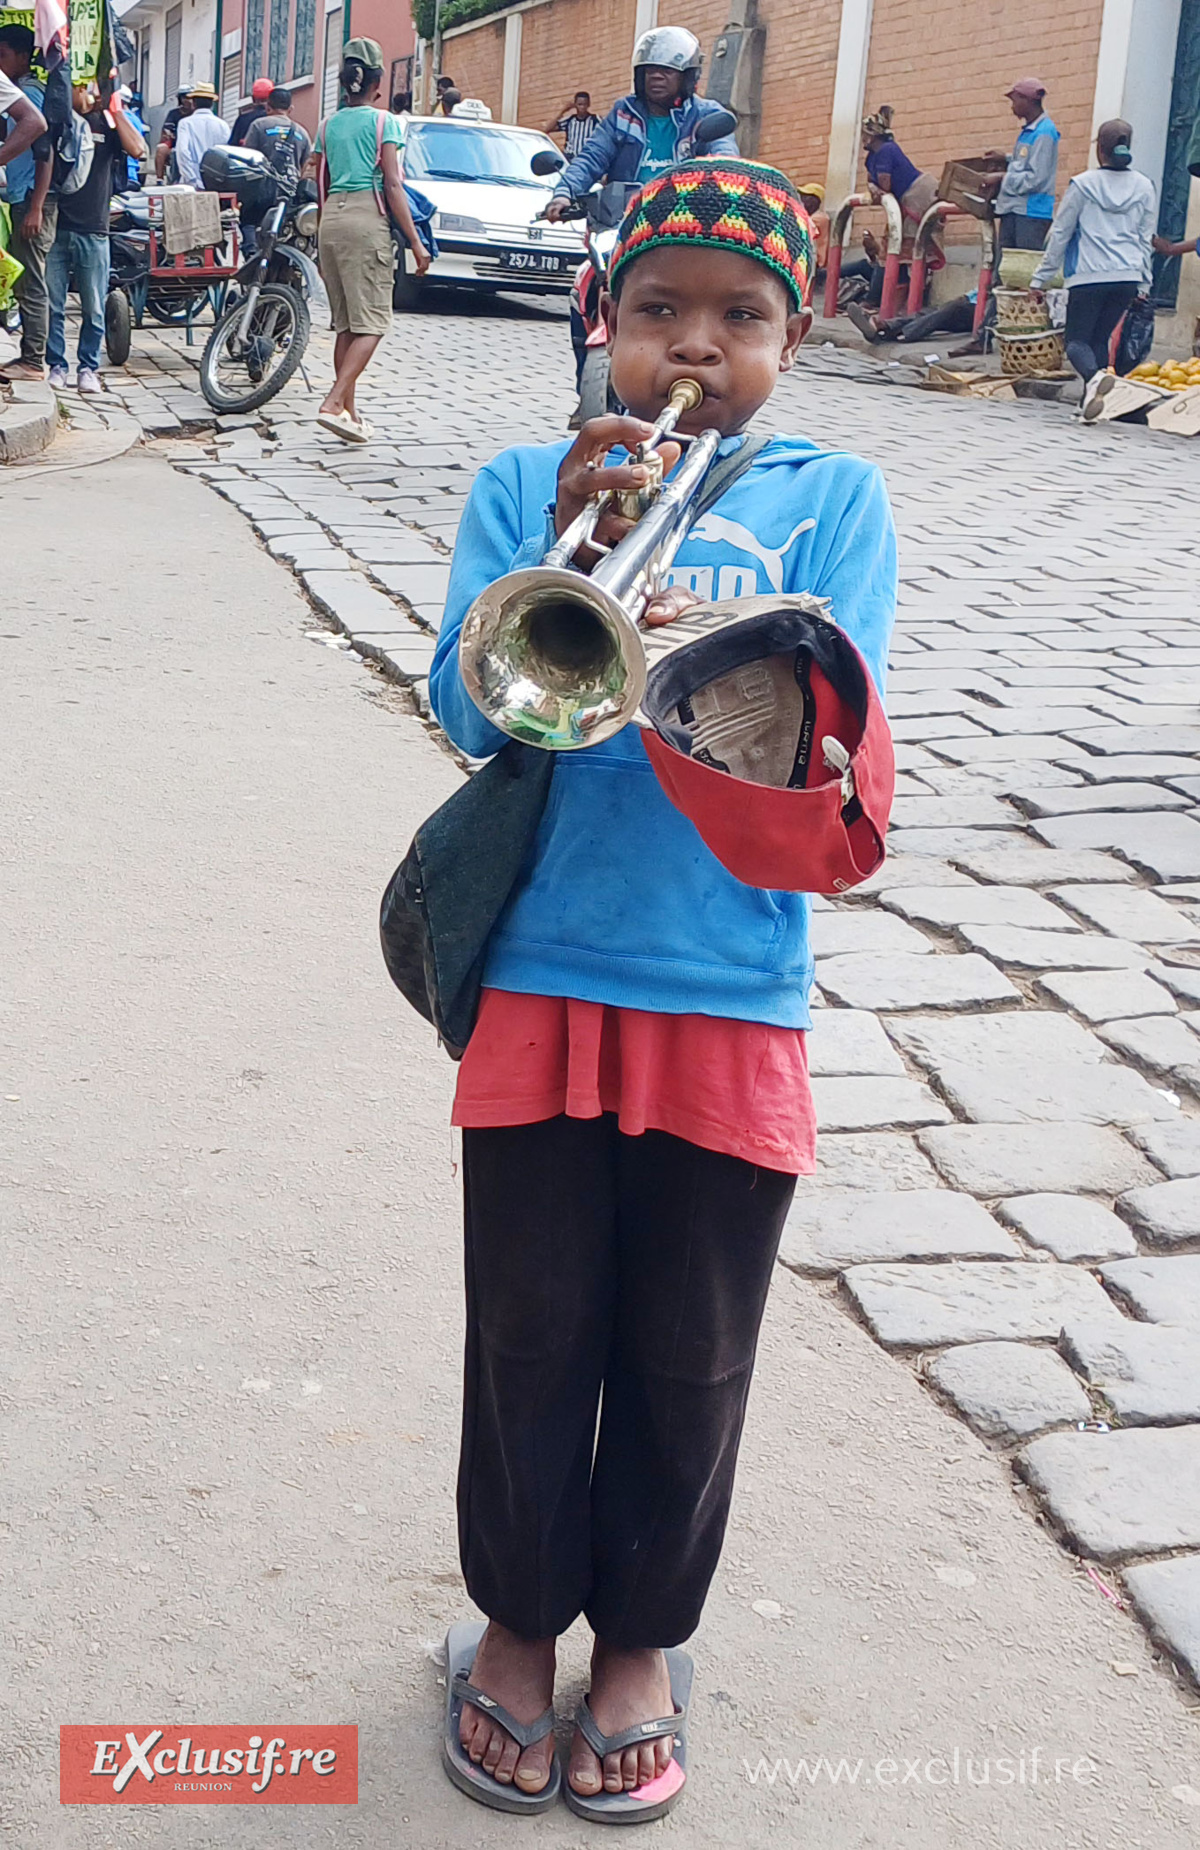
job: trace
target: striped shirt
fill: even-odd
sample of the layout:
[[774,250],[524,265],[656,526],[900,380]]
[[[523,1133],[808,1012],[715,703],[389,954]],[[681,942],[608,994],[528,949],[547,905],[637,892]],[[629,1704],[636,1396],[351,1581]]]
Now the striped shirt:
[[599,119],[597,115],[590,113],[582,117],[573,112],[560,120],[555,126],[557,131],[565,134],[565,152],[569,160],[574,160],[581,152],[599,126]]

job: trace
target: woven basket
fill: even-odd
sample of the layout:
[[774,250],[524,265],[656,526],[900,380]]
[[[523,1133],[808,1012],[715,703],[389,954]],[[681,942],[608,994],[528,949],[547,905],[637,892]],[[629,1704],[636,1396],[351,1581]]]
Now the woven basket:
[[1011,334],[998,333],[997,338],[1000,348],[1002,372],[1006,377],[1036,377],[1059,372],[1063,366],[1064,350],[1063,335],[1059,330]]
[[997,308],[996,328],[999,333],[1016,333],[1043,332],[1051,327],[1049,312],[1046,302],[1035,302],[1025,290],[1002,288],[996,288],[995,293]]

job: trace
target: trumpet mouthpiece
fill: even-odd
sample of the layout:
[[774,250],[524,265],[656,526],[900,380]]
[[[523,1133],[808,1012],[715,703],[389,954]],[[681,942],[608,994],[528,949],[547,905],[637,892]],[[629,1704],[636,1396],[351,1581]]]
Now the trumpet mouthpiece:
[[680,414],[685,414],[699,407],[704,397],[703,388],[694,380],[685,378],[674,382],[669,395],[669,403],[678,408]]

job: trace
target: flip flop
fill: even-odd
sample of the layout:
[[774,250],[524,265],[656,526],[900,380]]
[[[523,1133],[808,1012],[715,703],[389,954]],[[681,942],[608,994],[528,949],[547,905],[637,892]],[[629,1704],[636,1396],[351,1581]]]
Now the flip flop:
[[459,1725],[464,1702],[477,1707],[494,1720],[524,1749],[553,1733],[555,1718],[552,1705],[530,1725],[519,1722],[504,1707],[469,1682],[470,1673],[486,1624],[478,1621],[463,1621],[451,1626],[446,1639],[446,1702],[442,1752],[444,1767],[449,1779],[462,1791],[485,1806],[510,1813],[534,1814],[546,1811],[556,1803],[563,1782],[557,1758],[552,1759],[548,1784],[537,1793],[526,1793],[514,1784],[503,1785],[470,1759],[459,1739]]
[[674,1736],[674,1752],[666,1770],[644,1786],[616,1793],[604,1791],[588,1796],[577,1793],[565,1778],[561,1786],[568,1808],[581,1817],[600,1824],[635,1824],[659,1819],[672,1809],[686,1785],[687,1753],[687,1716],[694,1670],[692,1658],[682,1649],[668,1649],[665,1653],[675,1713],[671,1716],[639,1724],[607,1737],[596,1725],[586,1697],[581,1700],[574,1722],[598,1758],[662,1736]]
[[317,414],[316,421],[320,427],[348,442],[361,443],[367,440],[366,436],[358,422],[345,411],[331,413],[322,411]]

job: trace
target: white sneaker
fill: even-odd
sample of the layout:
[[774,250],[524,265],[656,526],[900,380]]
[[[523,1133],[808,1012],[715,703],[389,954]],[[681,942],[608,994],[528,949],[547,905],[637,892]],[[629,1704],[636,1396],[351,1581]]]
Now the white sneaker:
[[99,394],[102,390],[100,378],[98,371],[94,369],[81,367],[78,372],[77,381],[77,389],[81,395],[92,395]]
[[1117,378],[1110,370],[1100,370],[1086,384],[1081,407],[1082,419],[1089,422],[1094,421],[1101,415],[1104,399],[1117,383]]
[[48,385],[53,389],[64,389],[68,383],[68,376],[67,367],[60,365],[50,367],[48,378]]

